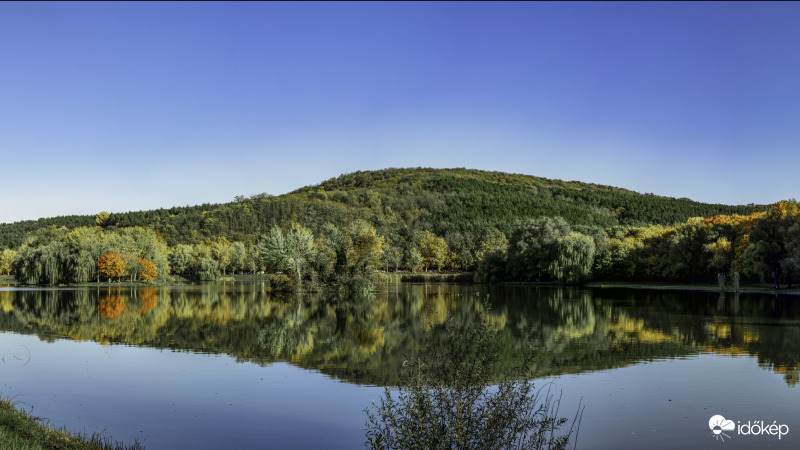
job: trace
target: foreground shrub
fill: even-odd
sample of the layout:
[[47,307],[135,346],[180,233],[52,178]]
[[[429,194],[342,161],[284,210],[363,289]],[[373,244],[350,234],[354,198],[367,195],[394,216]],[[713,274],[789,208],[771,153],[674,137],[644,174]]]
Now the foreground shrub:
[[581,414],[579,410],[566,432],[558,433],[568,420],[559,416],[560,398],[555,398],[548,389],[536,389],[522,366],[512,374],[500,376],[498,381],[495,374],[499,368],[502,343],[496,330],[491,327],[484,316],[480,325],[460,328],[453,325],[452,318],[439,333],[434,332],[424,352],[419,357],[406,361],[403,365],[400,384],[395,392],[387,388],[380,404],[367,409],[366,446],[375,449],[564,449],[570,445],[575,448]]

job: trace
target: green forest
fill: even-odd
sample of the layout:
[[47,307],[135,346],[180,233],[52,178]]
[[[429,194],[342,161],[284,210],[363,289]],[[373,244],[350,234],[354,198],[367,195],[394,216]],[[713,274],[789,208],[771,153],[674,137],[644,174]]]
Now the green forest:
[[277,285],[294,289],[331,285],[364,287],[376,284],[378,272],[447,270],[475,272],[477,282],[534,281],[572,284],[592,280],[676,281],[685,283],[756,282],[790,285],[800,272],[800,214],[795,200],[781,201],[773,205],[729,206],[644,194],[609,186],[554,180],[525,175],[464,169],[433,169],[417,168],[354,172],[282,195],[237,196],[233,202],[124,213],[99,212],[93,216],[68,216],[0,224],[0,272],[13,275],[20,283],[45,285],[142,279],[148,281],[173,275],[210,280],[232,273],[270,272],[282,275]]

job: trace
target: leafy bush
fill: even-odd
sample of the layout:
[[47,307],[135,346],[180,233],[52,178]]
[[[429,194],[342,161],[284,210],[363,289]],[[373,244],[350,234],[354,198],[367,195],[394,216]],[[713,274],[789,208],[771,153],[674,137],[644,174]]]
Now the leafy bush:
[[367,409],[366,445],[374,449],[565,449],[570,443],[575,447],[581,414],[579,410],[566,433],[557,433],[568,420],[559,416],[560,398],[555,398],[548,389],[535,389],[533,382],[525,377],[526,371],[520,367],[515,374],[503,376],[495,387],[495,373],[499,368],[502,343],[497,332],[488,324],[485,315],[479,326],[460,328],[453,325],[452,318],[443,329],[433,335],[422,356],[406,361],[403,365],[402,380],[396,393],[387,387],[380,404]]

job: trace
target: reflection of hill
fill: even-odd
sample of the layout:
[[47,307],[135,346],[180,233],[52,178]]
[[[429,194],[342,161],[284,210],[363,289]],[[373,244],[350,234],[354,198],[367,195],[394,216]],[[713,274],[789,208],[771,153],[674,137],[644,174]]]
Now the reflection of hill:
[[525,347],[535,349],[534,370],[538,376],[614,368],[648,360],[677,357],[705,352],[757,355],[760,365],[783,375],[792,386],[798,381],[800,307],[781,298],[757,296],[719,298],[705,293],[556,289],[531,286],[491,286],[398,284],[372,298],[348,299],[272,295],[260,284],[222,284],[190,287],[162,287],[0,291],[0,326],[3,330],[33,333],[50,340],[60,337],[231,355],[238,360],[264,364],[284,360],[352,382],[376,384],[394,383],[401,363],[423,346],[432,328],[450,317],[458,323],[468,323],[480,317],[487,295],[493,305],[487,317],[503,335],[505,367],[520,364]]

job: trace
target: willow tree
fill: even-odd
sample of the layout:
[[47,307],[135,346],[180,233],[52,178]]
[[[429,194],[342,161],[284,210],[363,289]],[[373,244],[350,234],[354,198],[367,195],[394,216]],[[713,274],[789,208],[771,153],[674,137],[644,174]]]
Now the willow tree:
[[42,273],[42,268],[37,258],[38,254],[37,250],[27,245],[22,245],[18,250],[12,265],[12,269],[16,280],[25,284],[38,284]]
[[595,247],[594,240],[590,237],[574,231],[558,239],[557,244],[557,256],[548,267],[548,272],[553,279],[565,284],[573,284],[585,281],[590,278],[592,269],[594,263]]
[[571,233],[570,225],[561,217],[543,217],[541,218],[524,220],[515,224],[509,244],[507,256],[510,271],[514,278],[525,280],[546,280],[552,278],[552,272],[549,268],[552,262],[558,258],[559,241]]
[[84,227],[80,227],[70,231],[63,237],[67,248],[65,267],[69,281],[80,283],[88,281],[95,278],[99,279],[96,262],[103,253],[104,241],[104,233],[94,228]]

